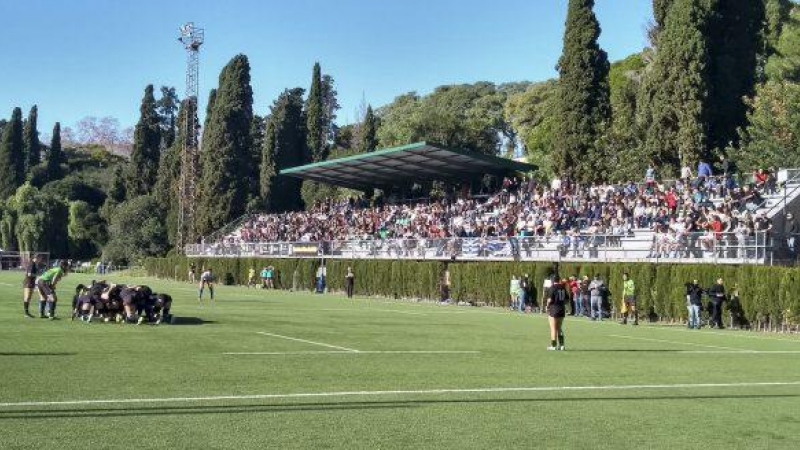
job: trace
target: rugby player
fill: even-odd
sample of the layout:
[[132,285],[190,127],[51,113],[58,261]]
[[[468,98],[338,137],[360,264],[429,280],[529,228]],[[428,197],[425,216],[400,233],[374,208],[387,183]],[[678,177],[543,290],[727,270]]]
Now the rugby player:
[[212,269],[209,268],[203,272],[200,277],[199,294],[198,300],[201,307],[202,307],[202,301],[204,289],[207,286],[209,291],[210,297],[210,305],[213,306],[214,302],[214,278]]
[[35,255],[29,262],[23,283],[23,304],[25,317],[33,318],[29,311],[30,301],[36,286],[36,279],[39,269],[40,260],[38,255]]

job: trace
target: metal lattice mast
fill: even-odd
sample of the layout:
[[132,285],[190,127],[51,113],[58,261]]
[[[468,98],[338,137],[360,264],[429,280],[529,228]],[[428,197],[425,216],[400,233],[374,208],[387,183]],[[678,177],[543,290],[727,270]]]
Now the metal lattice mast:
[[176,247],[183,251],[186,244],[195,243],[194,211],[195,203],[196,183],[198,175],[199,160],[199,133],[198,110],[199,72],[199,50],[204,41],[204,30],[195,26],[193,22],[189,22],[181,27],[179,40],[183,45],[187,53],[186,84],[184,107],[185,113],[182,125],[185,138],[183,144],[181,162],[179,212],[176,242]]

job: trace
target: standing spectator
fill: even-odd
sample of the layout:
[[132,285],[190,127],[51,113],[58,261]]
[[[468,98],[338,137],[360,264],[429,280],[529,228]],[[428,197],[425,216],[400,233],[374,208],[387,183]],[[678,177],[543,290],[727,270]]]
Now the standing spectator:
[[354,275],[351,267],[347,267],[347,272],[345,276],[345,281],[346,293],[348,298],[352,298],[354,289]]
[[722,310],[723,304],[726,298],[725,291],[722,278],[718,278],[716,282],[708,291],[711,302],[711,316],[710,325],[713,329],[715,327],[720,329],[724,328],[722,321]]
[[602,321],[602,301],[605,288],[604,283],[597,273],[589,285],[591,314],[592,320],[598,320]]
[[688,185],[691,181],[693,174],[691,169],[689,165],[688,164],[684,164],[680,172],[680,177],[684,184]]
[[529,275],[526,273],[520,281],[520,312],[524,313],[527,309],[526,304],[529,297],[530,283]]
[[648,189],[651,190],[655,187],[655,179],[656,177],[655,170],[652,164],[650,164],[646,170],[645,177],[645,182]]
[[256,271],[254,267],[251,267],[248,271],[248,279],[247,288],[249,289],[251,286],[254,287],[256,286]]
[[632,314],[634,322],[633,323],[634,326],[638,325],[638,318],[636,308],[636,290],[634,281],[630,277],[627,272],[623,274],[623,300],[625,308],[621,324],[626,325],[628,320],[628,316]]
[[188,275],[189,281],[190,283],[194,284],[196,281],[196,266],[194,262],[192,262],[189,267]]
[[266,269],[266,287],[269,289],[274,289],[275,287],[274,281],[275,275],[275,271],[274,267],[270,265]]
[[266,290],[268,285],[267,281],[268,275],[268,271],[267,267],[263,267],[260,273],[261,283],[261,288]]
[[688,329],[700,329],[701,326],[700,313],[702,306],[702,300],[703,290],[700,286],[698,281],[696,279],[691,283],[686,283],[686,295],[688,315]]
[[509,292],[510,296],[510,309],[515,310],[519,310],[520,290],[520,280],[515,276],[517,275],[512,275],[510,282],[510,288]]
[[581,315],[589,317],[591,316],[590,301],[590,281],[588,276],[584,276],[579,285],[579,293],[581,308]]
[[711,167],[709,163],[703,160],[699,162],[697,172],[697,187],[699,188],[703,186],[706,180],[710,178],[713,175]]
[[324,264],[319,266],[316,272],[316,293],[323,294],[325,290],[326,278],[326,268]]
[[566,304],[568,300],[567,285],[567,280],[558,281],[554,280],[551,288],[549,288],[545,294],[546,300],[546,308],[548,315],[551,342],[547,350],[565,350],[565,339],[563,331],[563,321],[566,314]]
[[577,316],[581,315],[582,311],[580,297],[579,281],[573,276],[569,278],[568,288],[572,299],[572,315]]
[[443,271],[440,284],[441,284],[440,288],[441,294],[440,301],[443,305],[449,303],[450,299],[450,290],[451,282],[449,269],[446,266],[444,271]]

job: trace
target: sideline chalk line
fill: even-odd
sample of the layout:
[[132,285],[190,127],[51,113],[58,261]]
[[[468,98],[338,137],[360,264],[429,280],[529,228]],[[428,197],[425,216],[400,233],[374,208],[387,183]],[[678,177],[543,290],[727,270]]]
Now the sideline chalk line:
[[230,400],[254,400],[341,397],[358,397],[381,396],[461,394],[504,393],[546,392],[593,391],[690,389],[748,387],[763,387],[796,386],[800,385],[800,381],[790,381],[788,382],[756,382],[722,383],[677,384],[582,386],[509,387],[461,389],[390,390],[366,391],[350,391],[276,394],[234,395],[191,397],[149,398],[47,401],[8,402],[0,403],[0,408],[6,408],[40,406],[115,404],[181,403]]

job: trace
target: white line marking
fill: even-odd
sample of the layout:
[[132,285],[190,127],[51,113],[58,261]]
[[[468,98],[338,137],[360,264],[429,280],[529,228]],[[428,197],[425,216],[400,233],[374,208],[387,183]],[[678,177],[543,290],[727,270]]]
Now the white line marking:
[[446,351],[410,350],[400,350],[398,351],[319,351],[306,351],[284,352],[224,352],[223,355],[281,355],[318,355],[322,354],[355,355],[386,354],[479,354],[481,351]]
[[608,335],[611,337],[626,339],[647,341],[671,344],[681,345],[685,345],[699,347],[710,348],[722,350],[737,351],[739,352],[748,351],[747,349],[737,348],[732,347],[720,346],[711,345],[677,341],[673,341],[649,338],[629,336],[623,335]]
[[264,332],[256,332],[259,334],[288,340],[306,343],[341,350],[348,352],[358,353],[360,351],[355,349],[339,346],[318,342],[277,334]]
[[[728,332],[722,331],[723,332],[717,331],[705,330],[700,332],[702,334],[709,334],[720,335],[728,337],[733,337],[768,340],[787,342],[791,342],[800,344],[800,339],[794,339],[774,337],[770,336],[754,335],[742,334],[746,331],[734,330]],[[655,329],[661,329],[673,331],[697,334],[699,331],[682,328],[665,327],[652,327]],[[754,331],[749,333],[755,333]]]
[[744,355],[753,354],[800,354],[800,351],[785,351],[781,350],[773,351],[749,350],[733,351],[717,350],[719,351],[712,350],[702,351],[704,350],[690,351],[681,351],[678,353],[701,354],[746,354]]
[[799,386],[800,380],[789,382],[764,382],[681,384],[643,385],[570,386],[515,387],[456,389],[396,390],[370,391],[353,391],[275,394],[235,395],[192,397],[117,399],[9,402],[0,403],[0,408],[28,407],[33,406],[50,406],[114,404],[180,403],[231,400],[256,400],[308,398],[385,396],[418,395],[465,394],[500,393],[545,392],[593,391],[652,390],[755,387]]
[[14,287],[15,285],[9,283],[1,282],[0,281],[0,285],[8,286],[10,287]]
[[384,312],[401,314],[412,315],[421,315],[423,316],[427,314],[420,312],[415,312],[396,310],[388,309],[366,308],[362,309],[348,308],[323,308],[321,309],[312,309],[315,311],[325,311],[329,312],[334,311],[339,311],[362,312]]

